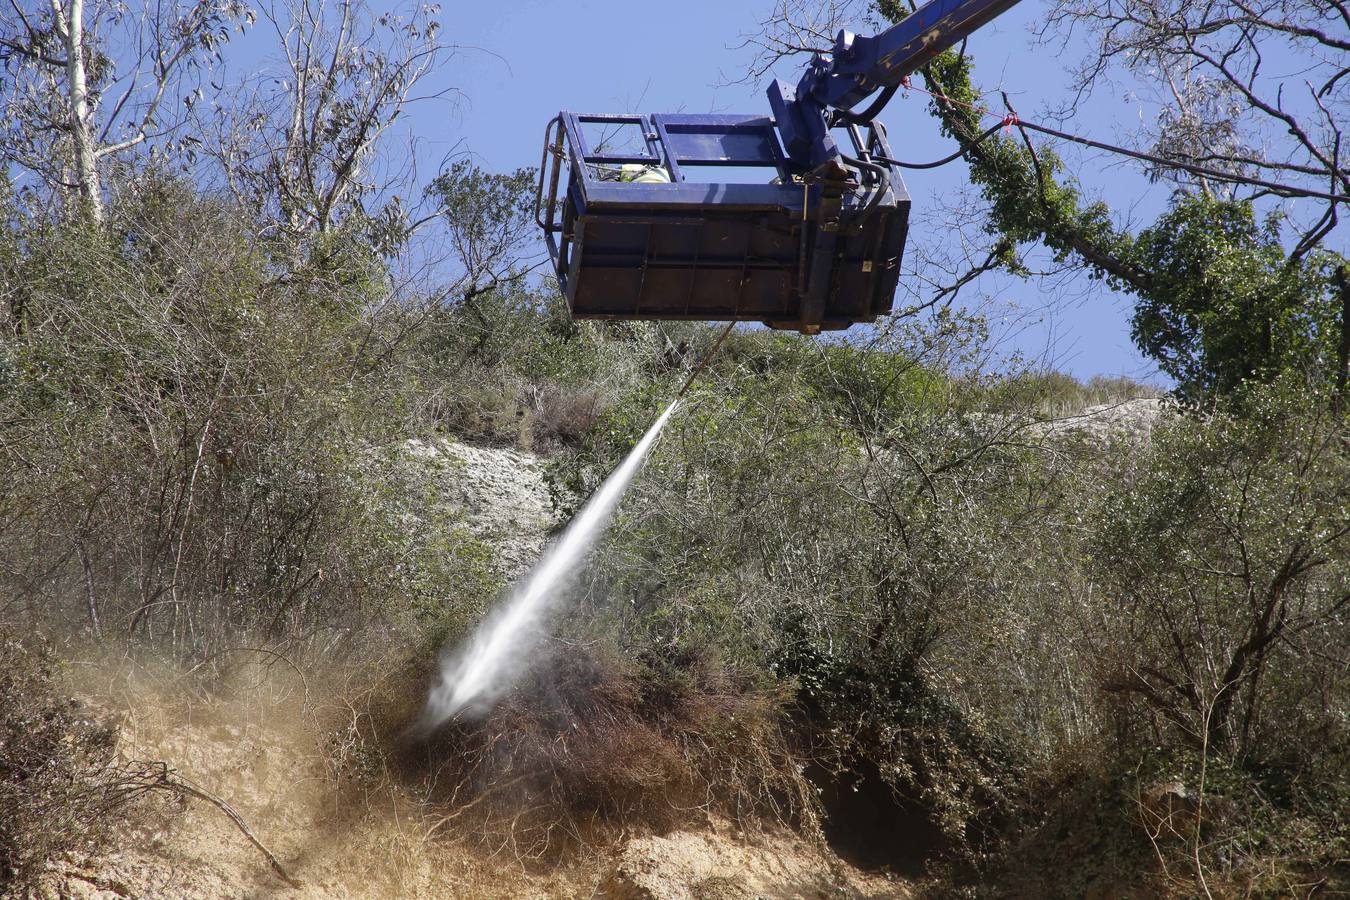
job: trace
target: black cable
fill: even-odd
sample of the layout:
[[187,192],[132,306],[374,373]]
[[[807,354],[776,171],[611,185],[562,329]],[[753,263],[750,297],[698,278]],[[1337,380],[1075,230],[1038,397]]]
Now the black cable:
[[[901,168],[919,170],[938,168],[960,158],[994,134],[999,128],[1013,125],[1093,148],[1170,168],[1179,169],[1227,183],[1257,186],[1287,197],[1305,197],[1339,203],[1350,203],[1350,195],[1340,194],[1293,186],[1250,176],[1238,176],[1220,170],[1168,158],[1076,135],[1011,116],[988,129],[971,142],[947,157],[928,163],[911,163],[886,157],[874,156],[877,161]],[[884,89],[863,113],[837,112],[842,122],[869,123],[890,100],[901,85],[893,85]]]
[[964,147],[941,159],[925,163],[913,163],[882,156],[873,156],[876,161],[901,168],[917,170],[932,169],[945,165],[963,156],[1005,126],[1024,128],[1093,148],[1153,163],[1162,167],[1179,169],[1227,183],[1260,186],[1285,197],[1304,197],[1342,203],[1350,203],[1350,195],[1338,194],[1284,184],[1250,176],[1240,176],[1196,164],[1188,163],[1087,138],[1016,118],[993,125]]
[[874,160],[901,168],[917,170],[932,169],[945,165],[961,157],[987,139],[1004,126],[1000,123],[989,128],[970,143],[946,157],[935,161],[924,163],[915,163],[907,162],[877,155],[872,156]]
[[1350,196],[1297,187],[1248,176],[1238,176],[1219,170],[1175,160],[1098,141],[1064,132],[1038,124],[1014,118],[1009,124],[1043,133],[1060,139],[1075,142],[1083,145],[1172,168],[1177,168],[1199,175],[1234,184],[1245,184],[1263,187],[1285,196],[1301,196],[1350,204]]
[[872,121],[889,102],[894,96],[900,85],[894,84],[884,88],[870,106],[864,111],[859,113],[843,110],[835,110],[841,121],[854,124],[866,124]]

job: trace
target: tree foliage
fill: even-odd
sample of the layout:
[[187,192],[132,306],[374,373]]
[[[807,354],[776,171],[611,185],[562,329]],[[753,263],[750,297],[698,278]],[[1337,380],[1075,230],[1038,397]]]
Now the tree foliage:
[[[1178,395],[1192,401],[1231,395],[1247,378],[1265,382],[1291,367],[1319,373],[1330,382],[1339,376],[1337,349],[1344,340],[1343,304],[1332,273],[1345,263],[1342,256],[1321,246],[1337,216],[1334,201],[1314,225],[1290,239],[1284,215],[1258,216],[1254,197],[1216,190],[1202,179],[1182,182],[1156,224],[1135,234],[1119,225],[1107,203],[1087,201],[1058,156],[1024,136],[996,136],[979,143],[984,99],[973,83],[973,59],[950,50],[923,70],[933,97],[930,107],[945,132],[965,148],[971,177],[989,206],[988,231],[1005,239],[1003,263],[1016,271],[1016,246],[1040,242],[1062,261],[1074,261],[1110,286],[1136,297],[1132,333],[1137,344],[1176,382]],[[1243,8],[1243,15],[1229,20],[1216,10],[1182,2],[1173,20],[1147,4],[1142,20],[1117,3],[1061,3],[1062,17],[1100,25],[1104,43],[1095,67],[1082,76],[1085,92],[1131,41],[1158,40],[1158,51],[1189,59],[1192,65],[1228,65],[1249,51],[1218,61],[1187,37],[1240,28],[1247,19],[1267,30],[1301,34],[1274,11]],[[1316,161],[1326,155],[1291,112],[1272,108],[1247,85],[1241,109],[1278,120]],[[909,11],[894,2],[877,5],[884,15],[897,20]],[[1184,25],[1190,12],[1218,20]],[[1136,47],[1136,54],[1119,57],[1141,62],[1152,57]],[[1322,108],[1335,135],[1336,113]],[[1180,158],[1214,160],[1178,151]]]

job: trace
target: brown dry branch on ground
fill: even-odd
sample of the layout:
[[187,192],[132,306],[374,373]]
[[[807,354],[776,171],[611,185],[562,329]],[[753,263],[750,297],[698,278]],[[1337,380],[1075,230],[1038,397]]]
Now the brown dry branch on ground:
[[199,786],[187,781],[162,762],[144,764],[143,790],[160,790],[203,801],[219,809],[235,826],[254,848],[263,854],[272,870],[291,887],[299,887],[302,883],[294,878],[267,846],[263,844],[236,809],[226,801]]
[[39,637],[20,637],[6,626],[0,625],[0,890],[24,891],[53,861],[64,856],[90,854],[109,841],[116,827],[126,822],[149,822],[157,813],[149,799],[153,794],[168,794],[180,800],[195,799],[216,807],[264,857],[280,878],[293,887],[299,884],[230,803],[179,773],[165,761],[126,758],[115,717],[72,699],[55,652]]

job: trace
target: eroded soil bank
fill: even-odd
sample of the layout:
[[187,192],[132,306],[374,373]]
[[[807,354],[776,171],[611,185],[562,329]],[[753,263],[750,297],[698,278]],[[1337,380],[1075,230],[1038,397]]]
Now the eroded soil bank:
[[124,758],[162,761],[176,777],[227,803],[300,885],[288,886],[220,808],[194,798],[149,795],[104,851],[52,862],[37,896],[53,898],[173,897],[178,898],[263,897],[330,898],[481,897],[738,898],[765,897],[910,897],[910,889],[901,881],[857,871],[814,843],[781,828],[752,833],[714,815],[695,815],[696,825],[663,833],[632,833],[550,862],[524,858],[509,842],[493,848],[454,822],[456,810],[419,803],[392,784],[381,784],[366,773],[359,789],[334,760],[356,765],[344,752],[341,701],[332,700],[331,686],[316,686],[283,665],[250,665],[206,696],[184,688],[190,676],[91,664],[74,667],[89,714],[115,717]]

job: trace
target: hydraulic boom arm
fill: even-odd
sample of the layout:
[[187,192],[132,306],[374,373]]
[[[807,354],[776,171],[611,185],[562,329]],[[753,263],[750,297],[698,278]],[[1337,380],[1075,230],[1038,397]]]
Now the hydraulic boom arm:
[[809,171],[838,162],[839,151],[829,133],[832,115],[848,121],[848,111],[876,90],[892,91],[910,74],[1017,3],[1019,0],[932,0],[906,18],[877,36],[858,36],[841,29],[830,54],[816,54],[794,89],[776,80],[767,91],[785,147],[793,161]]

